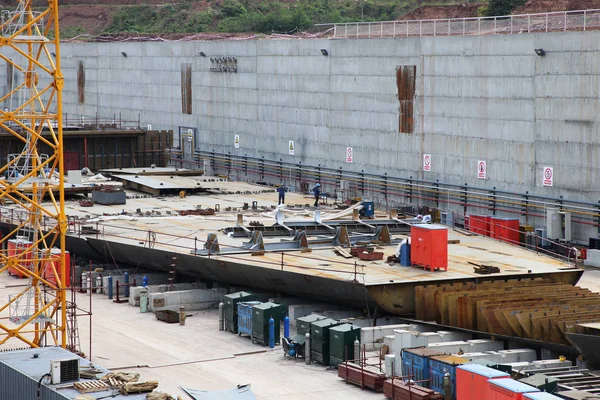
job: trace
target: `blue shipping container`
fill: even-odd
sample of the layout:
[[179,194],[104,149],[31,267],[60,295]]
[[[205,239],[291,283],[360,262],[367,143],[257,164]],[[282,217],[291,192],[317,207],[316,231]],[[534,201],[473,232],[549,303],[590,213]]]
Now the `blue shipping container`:
[[262,303],[258,301],[250,301],[248,302],[242,302],[238,303],[238,336],[241,336],[242,333],[252,336],[252,307]]
[[432,389],[441,394],[445,394],[444,389],[444,376],[448,373],[451,383],[451,397],[445,400],[456,400],[456,367],[469,362],[468,360],[456,356],[448,355],[444,355],[442,356],[432,356],[429,360],[429,373],[430,384],[429,388]]
[[[405,380],[420,381],[424,381],[429,379],[429,357],[437,355],[442,355],[443,353],[424,347],[417,348],[403,349],[402,352],[402,375]],[[418,382],[418,385],[425,387],[429,387],[428,382]]]

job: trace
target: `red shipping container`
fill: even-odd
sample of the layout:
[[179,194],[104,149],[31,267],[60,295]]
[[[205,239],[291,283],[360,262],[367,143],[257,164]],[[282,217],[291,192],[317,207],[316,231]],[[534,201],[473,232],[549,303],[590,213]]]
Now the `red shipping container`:
[[[45,266],[42,273],[42,277],[51,283],[55,285],[57,284],[56,279],[57,275],[60,276],[60,249],[56,248],[51,249],[52,260],[48,260],[44,261]],[[66,274],[65,283],[66,287],[71,287],[71,266],[70,255],[67,250],[65,253],[65,270]],[[54,272],[56,269],[56,274]]]
[[[33,261],[29,261],[33,259],[31,250],[29,251],[25,251],[33,244],[29,240],[18,237],[17,238],[8,240],[7,249],[8,249],[7,253],[8,257],[18,257],[20,258],[18,262],[20,266],[25,268],[31,271],[33,267]],[[8,274],[18,276],[16,277],[22,278],[27,276],[22,271],[10,266],[8,268]]]
[[488,392],[485,398],[487,400],[523,400],[523,393],[539,392],[538,389],[512,379],[493,379],[488,381]]
[[490,221],[491,234],[490,236],[496,239],[514,244],[518,244],[520,242],[519,237],[519,226],[520,224],[519,219],[509,218],[496,217],[492,217]]
[[469,229],[470,231],[481,235],[490,236],[490,224],[491,216],[483,215],[471,214],[469,217]]
[[442,269],[447,270],[448,264],[448,231],[446,227],[426,224],[411,225],[411,264],[429,268],[432,272],[436,269]]
[[461,365],[456,368],[456,400],[467,400],[488,399],[487,394],[489,387],[488,381],[491,379],[506,379],[510,378],[510,374],[477,364],[469,364],[465,365]]

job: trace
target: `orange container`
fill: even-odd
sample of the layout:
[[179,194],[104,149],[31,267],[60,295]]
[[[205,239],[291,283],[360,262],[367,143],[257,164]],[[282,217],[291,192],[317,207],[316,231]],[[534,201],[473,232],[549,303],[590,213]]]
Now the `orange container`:
[[[44,266],[42,274],[42,277],[54,285],[58,284],[56,279],[57,275],[60,276],[60,249],[56,248],[51,248],[51,260],[44,261]],[[68,251],[65,251],[65,257],[66,287],[71,287],[71,268],[70,255]],[[56,274],[54,272],[56,269]]]
[[447,270],[448,264],[448,231],[446,227],[436,225],[422,224],[411,226],[411,264],[428,268],[432,271],[436,269],[442,269]]
[[[8,251],[7,252],[8,257],[20,257],[19,264],[23,267],[31,271],[33,267],[33,261],[29,261],[33,259],[33,254],[31,250],[27,251],[27,248],[31,246],[32,242],[26,239],[21,238],[17,237],[17,238],[8,240],[7,247]],[[16,277],[22,278],[27,276],[21,271],[15,268],[8,266],[8,274],[18,276]]]
[[523,400],[524,393],[539,392],[538,389],[512,379],[492,379],[488,381],[488,391],[485,400]]
[[510,374],[477,364],[469,364],[465,365],[461,365],[456,368],[456,400],[469,400],[488,399],[487,394],[489,387],[488,381],[491,379],[506,379],[510,378]]
[[490,236],[490,224],[491,216],[483,215],[471,214],[469,217],[469,229],[470,231],[481,235]]
[[518,244],[520,242],[519,237],[519,226],[520,224],[519,219],[509,218],[495,217],[491,217],[490,222],[491,237],[502,241],[507,242],[514,244]]

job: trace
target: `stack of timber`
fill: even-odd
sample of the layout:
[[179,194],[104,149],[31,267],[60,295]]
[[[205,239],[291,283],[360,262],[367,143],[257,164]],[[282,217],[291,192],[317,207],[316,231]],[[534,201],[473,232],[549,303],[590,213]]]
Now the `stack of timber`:
[[387,379],[384,384],[384,396],[389,399],[400,400],[444,400],[443,396],[433,390],[412,384],[410,385],[404,382],[400,379]]
[[363,366],[352,363],[343,363],[338,365],[338,376],[346,381],[346,383],[352,383],[362,387],[366,387],[378,392],[382,392],[384,387],[384,382],[386,378],[384,373],[370,366]]
[[553,282],[544,279],[516,280],[486,282],[477,284],[472,282],[442,285],[419,286],[415,288],[416,318],[428,321],[434,320],[440,324],[495,334],[539,340],[562,344],[569,344],[564,334],[577,332],[579,322],[600,322],[600,295],[589,290],[567,284]]

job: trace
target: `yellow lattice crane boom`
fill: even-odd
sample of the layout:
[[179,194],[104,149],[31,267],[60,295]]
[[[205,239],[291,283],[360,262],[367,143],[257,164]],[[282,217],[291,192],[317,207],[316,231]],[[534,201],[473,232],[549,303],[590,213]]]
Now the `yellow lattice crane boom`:
[[21,0],[14,11],[3,10],[1,17],[0,58],[8,65],[10,87],[0,101],[0,132],[7,132],[22,143],[22,149],[0,160],[0,218],[9,228],[0,241],[0,274],[12,273],[29,279],[24,289],[0,299],[0,346],[20,340],[33,348],[49,344],[67,347],[66,318],[66,293],[65,236],[67,224],[64,209],[64,181],[62,115],[62,89],[64,80],[61,73],[58,14],[58,0],[49,0],[46,10],[32,9],[32,0]]

